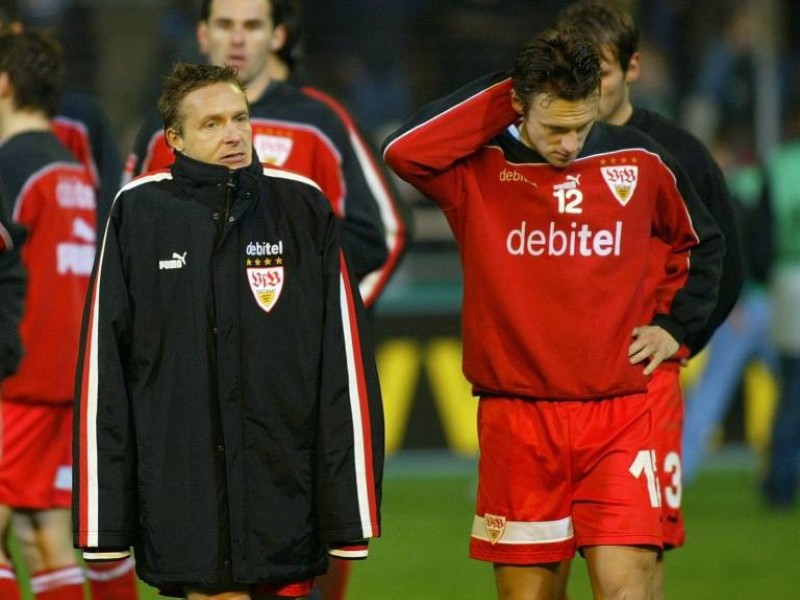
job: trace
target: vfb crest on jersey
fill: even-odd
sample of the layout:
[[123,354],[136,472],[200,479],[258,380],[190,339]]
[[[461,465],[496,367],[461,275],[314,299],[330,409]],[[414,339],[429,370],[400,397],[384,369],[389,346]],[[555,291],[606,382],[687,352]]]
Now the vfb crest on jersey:
[[617,200],[622,206],[626,206],[634,194],[638,180],[638,165],[623,165],[621,166],[605,166],[600,168],[604,179],[612,193]]
[[259,307],[266,312],[269,313],[276,304],[281,294],[284,281],[284,266],[271,266],[269,267],[247,267],[247,274],[250,288]]
[[486,513],[484,516],[484,522],[487,535],[492,545],[496,544],[504,534],[506,523],[506,517]]
[[288,159],[293,148],[293,138],[284,136],[265,134],[255,134],[253,142],[256,152],[261,161],[268,164],[278,166],[284,166]]

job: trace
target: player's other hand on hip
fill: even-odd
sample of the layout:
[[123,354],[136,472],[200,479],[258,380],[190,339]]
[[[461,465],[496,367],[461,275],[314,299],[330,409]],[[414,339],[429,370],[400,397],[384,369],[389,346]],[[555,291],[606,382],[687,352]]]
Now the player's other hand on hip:
[[637,364],[647,361],[644,371],[644,375],[650,375],[665,360],[669,358],[679,350],[679,343],[662,327],[649,325],[634,328],[632,335],[633,339],[628,351],[629,360],[631,364]]

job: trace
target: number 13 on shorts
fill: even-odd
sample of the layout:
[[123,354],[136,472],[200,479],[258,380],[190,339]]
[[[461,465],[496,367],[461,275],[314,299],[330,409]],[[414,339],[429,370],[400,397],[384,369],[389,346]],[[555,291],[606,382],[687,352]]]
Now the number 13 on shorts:
[[661,507],[661,496],[659,482],[657,476],[657,469],[656,450],[642,450],[638,452],[633,462],[629,468],[629,472],[638,480],[644,476],[644,481],[647,485],[651,504],[652,507],[657,508]]

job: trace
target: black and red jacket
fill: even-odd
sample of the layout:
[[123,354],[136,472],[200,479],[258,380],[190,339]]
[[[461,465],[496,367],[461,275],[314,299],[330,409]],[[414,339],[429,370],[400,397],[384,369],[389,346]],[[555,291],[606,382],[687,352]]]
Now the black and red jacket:
[[87,300],[75,406],[74,545],[90,552],[134,550],[140,578],[161,589],[302,580],[324,572],[326,556],[365,557],[367,548],[356,543],[380,534],[379,509],[383,456],[382,408],[377,373],[360,299],[339,246],[338,223],[329,204],[311,180],[254,163],[233,173],[222,166],[201,163],[179,154],[171,169],[142,176],[125,185],[114,203]]

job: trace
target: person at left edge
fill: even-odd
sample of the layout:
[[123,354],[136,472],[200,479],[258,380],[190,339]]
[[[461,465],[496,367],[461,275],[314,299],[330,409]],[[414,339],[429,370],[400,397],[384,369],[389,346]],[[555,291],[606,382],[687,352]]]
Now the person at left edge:
[[[31,575],[31,586],[37,600],[79,600],[83,598],[83,574],[72,549],[70,524],[72,403],[81,314],[95,254],[95,193],[85,168],[58,141],[50,129],[62,86],[61,48],[50,36],[32,30],[0,33],[0,175],[14,222],[26,229],[27,237],[20,251],[27,278],[20,334],[25,353],[16,373],[2,381],[3,410],[2,451],[0,458],[0,528],[5,536],[12,522],[21,557]],[[0,553],[0,564],[10,564],[4,548]]]
[[[19,334],[19,324],[22,316],[26,277],[21,261],[19,247],[25,232],[8,218],[8,210],[2,195],[0,195],[0,382],[15,372],[22,356],[22,347]],[[9,560],[0,562],[0,598],[7,600],[18,600],[20,596],[15,570]],[[0,392],[0,408],[2,408],[2,396]],[[0,410],[0,423],[2,423],[2,410]]]
[[[98,244],[114,197],[119,188],[122,165],[116,141],[107,118],[101,106],[93,97],[75,90],[64,89],[55,115],[50,120],[51,129],[60,142],[83,164],[95,190],[95,226],[98,233],[95,237]],[[112,561],[85,565],[85,573],[93,600],[134,600],[138,597],[133,558],[129,557],[120,562]],[[17,1],[9,0],[0,4],[0,29],[18,33],[24,29]],[[17,543],[24,549],[34,549],[41,539],[48,539],[31,527],[18,527],[14,531]]]
[[261,598],[268,594],[303,598],[326,567],[326,557],[367,558],[367,540],[380,534],[379,507],[383,454],[382,408],[376,368],[360,299],[338,240],[339,225],[329,203],[312,181],[298,175],[262,167],[253,146],[247,101],[234,68],[179,63],[167,79],[159,107],[176,159],[170,170],[137,178],[122,188],[114,204],[87,298],[76,390],[74,542],[88,560],[119,557],[134,550],[139,577],[166,595],[191,598]]
[[[26,277],[20,258],[19,247],[13,232],[21,231],[14,224],[5,220],[6,209],[0,196],[0,377],[0,382],[15,372],[22,357],[22,347],[19,334],[19,324],[22,316]],[[18,600],[20,596],[19,586],[15,570],[7,556],[0,564],[0,598],[11,600]],[[0,423],[2,423],[2,393],[0,389]]]
[[[102,233],[113,199],[120,186],[120,181],[123,168],[118,146],[111,125],[103,108],[97,100],[91,96],[73,89],[64,89],[56,113],[51,122],[54,134],[86,167],[97,195],[96,221],[98,232]],[[119,580],[114,583],[108,578],[108,573],[96,574],[89,571],[89,575],[95,600],[120,600],[120,586],[127,586],[130,590],[124,594],[125,599],[135,597],[134,581],[130,578],[121,583],[125,576],[113,578]],[[0,28],[18,32],[23,29],[18,2],[7,0],[0,5]]]

